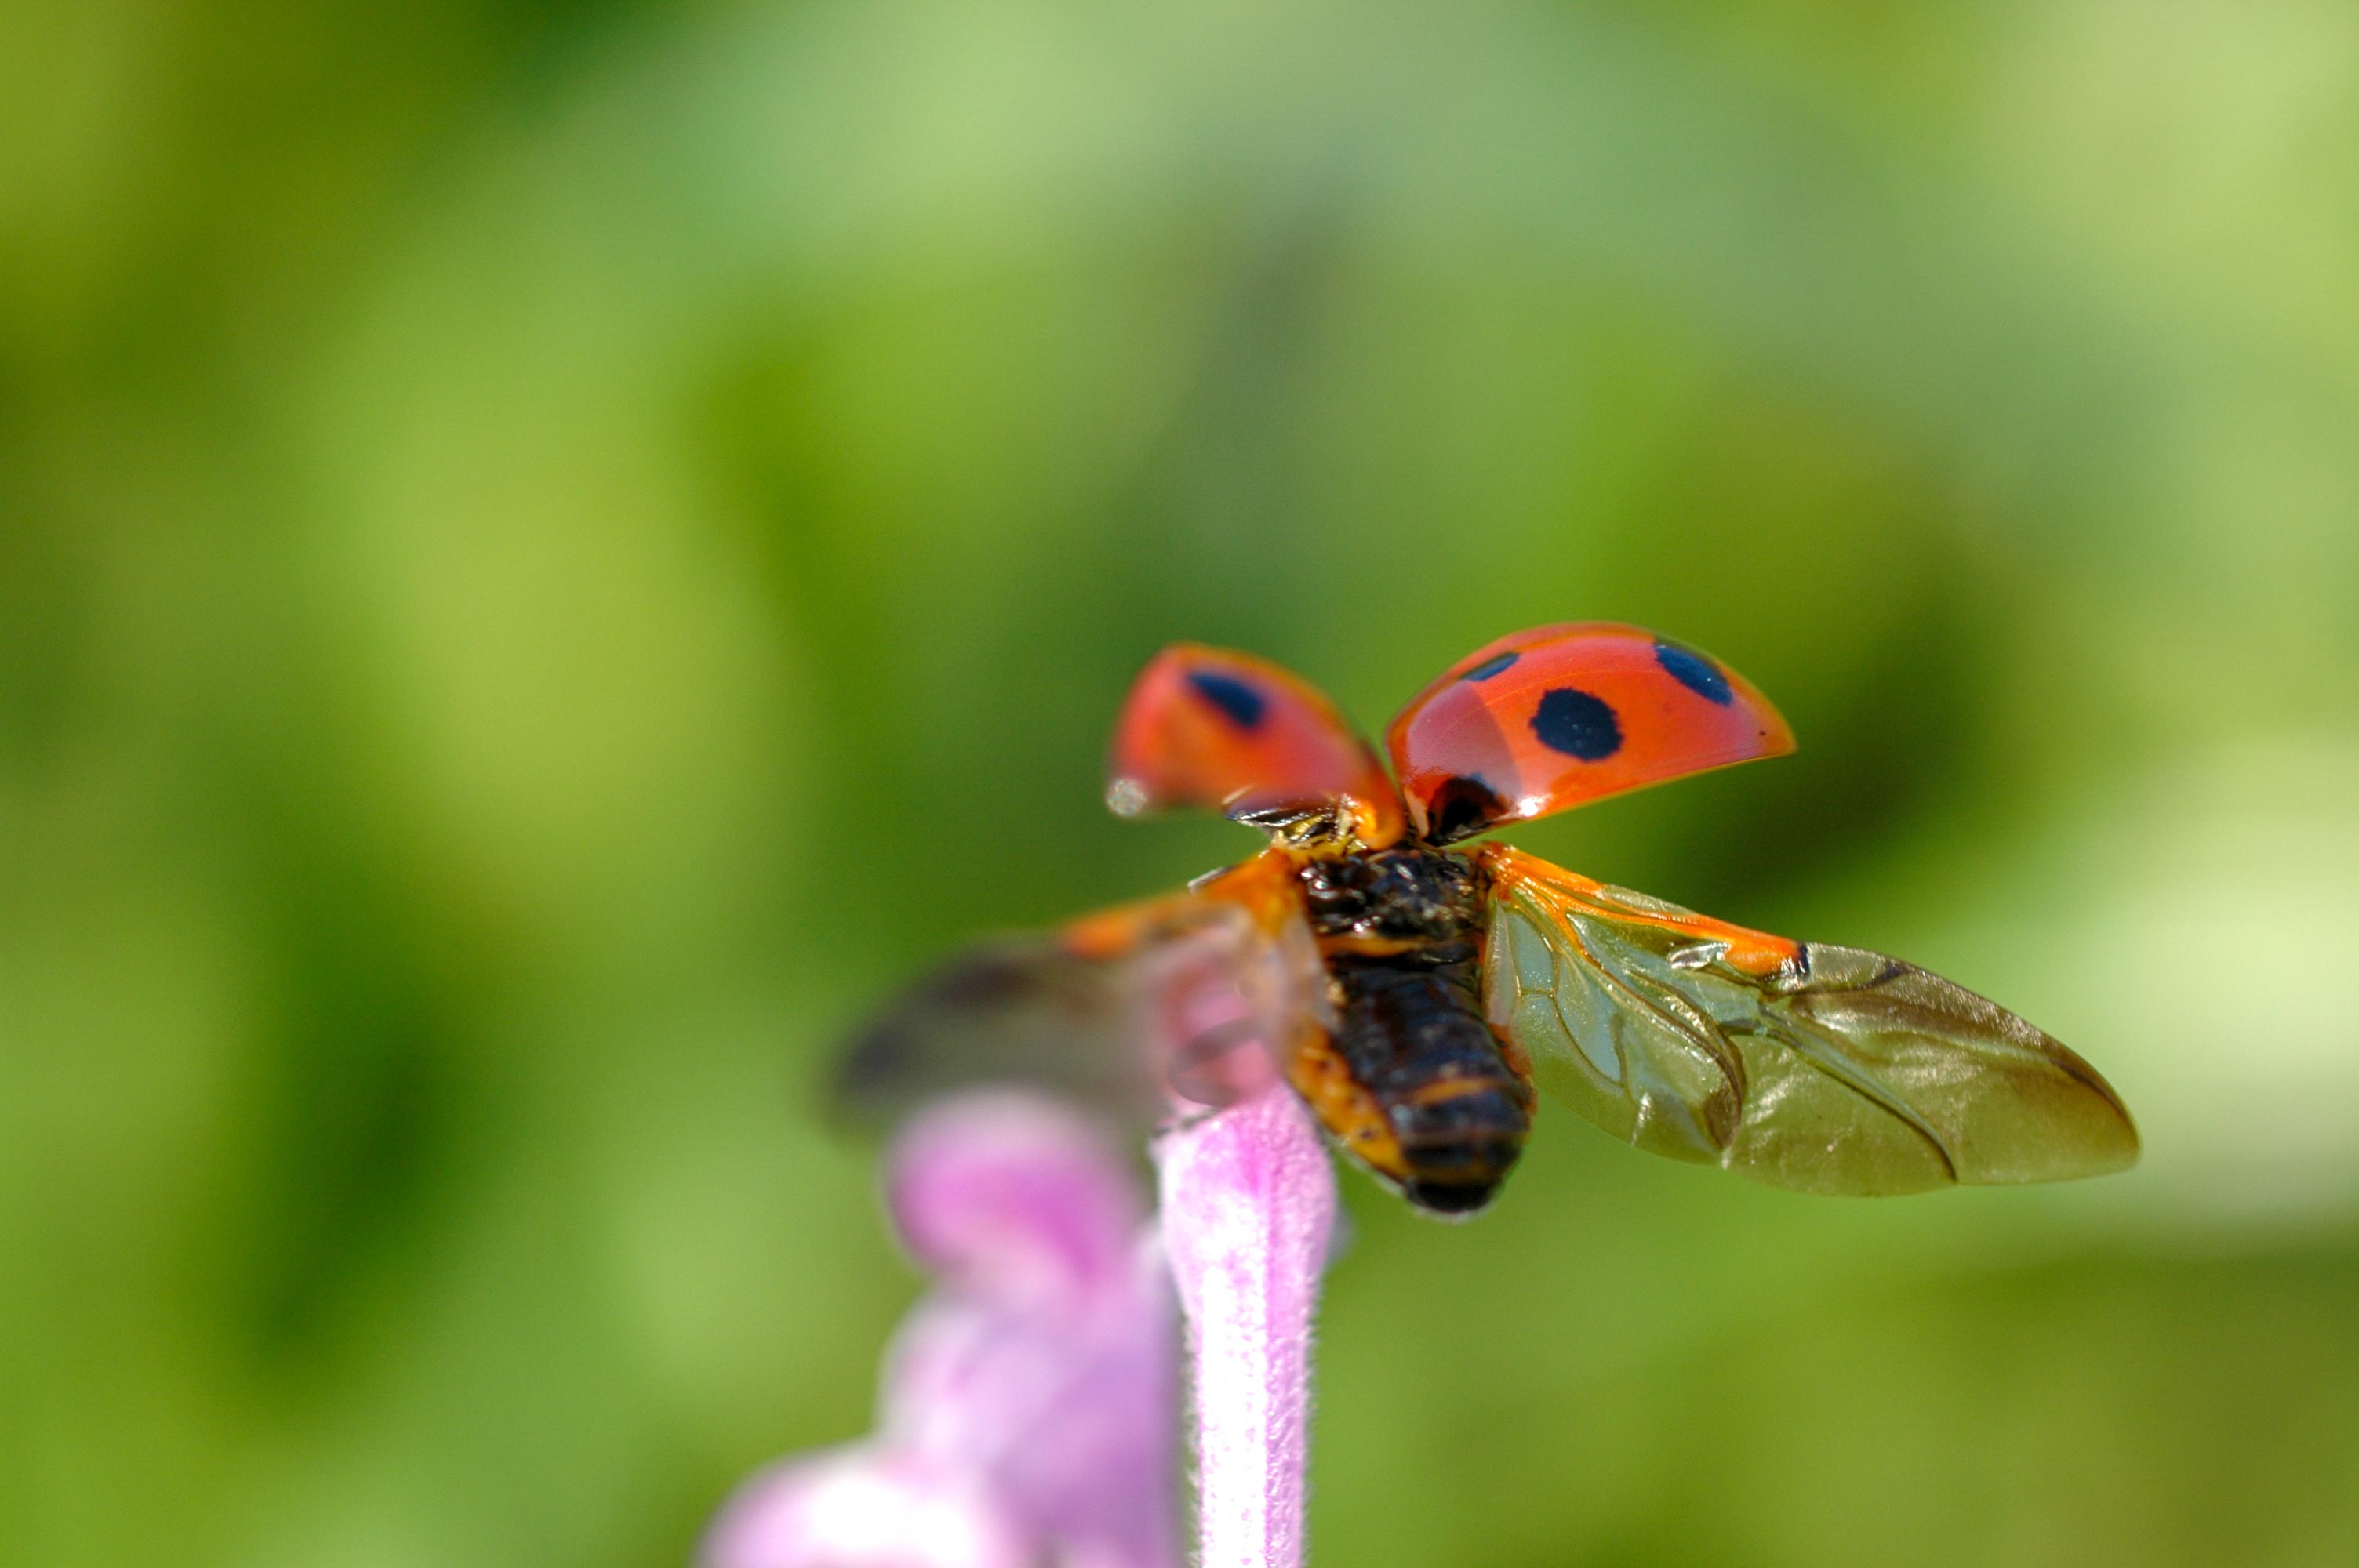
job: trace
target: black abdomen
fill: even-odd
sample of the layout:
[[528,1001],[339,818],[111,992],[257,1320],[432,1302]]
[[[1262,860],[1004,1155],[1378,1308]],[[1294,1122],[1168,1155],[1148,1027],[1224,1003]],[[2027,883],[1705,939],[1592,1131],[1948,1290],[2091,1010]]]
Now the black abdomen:
[[1375,1098],[1400,1148],[1400,1170],[1392,1172],[1408,1200],[1436,1213],[1468,1214],[1486,1205],[1519,1154],[1529,1128],[1530,1087],[1508,1064],[1483,1015],[1479,992],[1483,897],[1478,871],[1463,856],[1425,849],[1407,849],[1309,862],[1302,871],[1314,932],[1339,990],[1338,1022],[1332,1043],[1354,1081]]

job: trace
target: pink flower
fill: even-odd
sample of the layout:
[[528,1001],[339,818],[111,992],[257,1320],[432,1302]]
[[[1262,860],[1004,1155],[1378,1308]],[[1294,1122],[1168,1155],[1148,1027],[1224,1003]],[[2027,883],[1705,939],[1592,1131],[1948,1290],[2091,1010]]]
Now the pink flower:
[[861,1443],[782,1462],[745,1486],[710,1530],[701,1568],[1177,1568],[1178,1361],[1172,1282],[1186,1310],[1195,1395],[1200,1562],[1206,1568],[1292,1568],[1302,1557],[1312,1316],[1336,1206],[1334,1177],[1309,1112],[1285,1086],[1273,1084],[1243,1103],[1185,1122],[1156,1141],[1163,1206],[1159,1240],[1125,1167],[1084,1121],[1053,1102],[1013,1093],[979,1094],[943,1103],[912,1121],[890,1155],[889,1206],[908,1249],[938,1281],[904,1325],[887,1357],[878,1433]]
[[938,1277],[937,1289],[910,1314],[887,1356],[878,1431],[865,1442],[780,1463],[743,1487],[710,1530],[701,1558],[705,1568],[1029,1568],[1050,1561],[1075,1568],[1171,1568],[1176,1563],[1177,1333],[1169,1279],[1136,1183],[1087,1123],[1049,1101],[1006,1092],[950,1100],[913,1120],[890,1154],[889,1206],[909,1252]]
[[701,1561],[713,1568],[1027,1568],[1038,1559],[1027,1532],[976,1476],[962,1465],[941,1464],[884,1442],[872,1441],[785,1461],[753,1478],[730,1503],[707,1535]]

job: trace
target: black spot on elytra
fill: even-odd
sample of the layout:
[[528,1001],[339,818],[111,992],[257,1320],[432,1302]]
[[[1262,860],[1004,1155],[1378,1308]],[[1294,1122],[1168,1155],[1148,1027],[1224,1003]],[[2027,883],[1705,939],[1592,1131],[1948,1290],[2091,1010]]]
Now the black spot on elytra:
[[1658,640],[1654,645],[1655,655],[1661,667],[1682,686],[1716,705],[1728,706],[1734,701],[1734,691],[1724,674],[1712,661],[1697,652],[1667,641]]
[[1485,681],[1503,672],[1516,663],[1520,656],[1518,652],[1511,650],[1500,654],[1464,672],[1461,678],[1469,681]]
[[1481,831],[1500,819],[1506,810],[1506,802],[1479,777],[1458,775],[1444,781],[1427,804],[1428,841],[1436,844],[1448,843]]
[[1198,693],[1242,729],[1250,730],[1256,728],[1266,712],[1266,700],[1262,694],[1242,680],[1220,673],[1200,671],[1190,673],[1187,677],[1190,684]]
[[1592,762],[1614,756],[1624,741],[1616,714],[1610,705],[1593,695],[1572,687],[1559,687],[1546,691],[1530,722],[1534,735],[1549,749]]

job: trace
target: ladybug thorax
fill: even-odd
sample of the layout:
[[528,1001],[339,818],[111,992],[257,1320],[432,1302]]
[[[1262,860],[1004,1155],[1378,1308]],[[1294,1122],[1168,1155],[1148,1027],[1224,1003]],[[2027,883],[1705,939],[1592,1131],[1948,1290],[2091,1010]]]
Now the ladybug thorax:
[[1353,935],[1429,942],[1471,937],[1480,931],[1484,919],[1484,873],[1469,856],[1419,844],[1381,849],[1354,851],[1305,860],[1299,870],[1312,929],[1321,937]]

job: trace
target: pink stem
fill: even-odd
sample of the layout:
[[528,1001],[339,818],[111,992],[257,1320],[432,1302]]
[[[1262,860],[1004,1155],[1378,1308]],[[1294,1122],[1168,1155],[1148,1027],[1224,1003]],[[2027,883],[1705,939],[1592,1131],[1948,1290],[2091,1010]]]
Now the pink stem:
[[1289,1089],[1279,1084],[1236,1106],[1164,1136],[1158,1142],[1164,1238],[1188,1323],[1193,1374],[1201,1568],[1297,1568],[1303,1559],[1312,1320],[1338,1198],[1332,1166],[1307,1110]]

